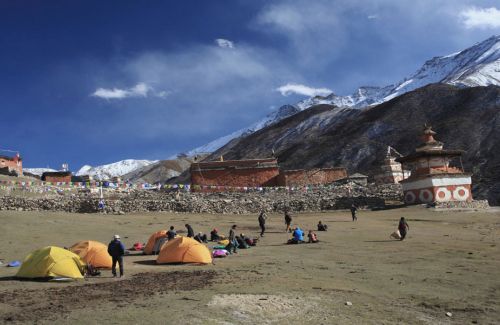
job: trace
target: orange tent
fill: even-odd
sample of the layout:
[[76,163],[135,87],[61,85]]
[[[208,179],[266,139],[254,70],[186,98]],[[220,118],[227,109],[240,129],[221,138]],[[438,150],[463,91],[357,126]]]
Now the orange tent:
[[81,241],[75,244],[69,248],[70,251],[80,256],[87,264],[91,264],[97,268],[112,268],[112,257],[108,254],[106,245],[102,243],[95,241],[88,240],[86,241]]
[[157,264],[178,263],[198,263],[207,264],[212,263],[212,257],[208,248],[204,245],[191,238],[185,237],[178,237],[167,242],[162,248],[156,261]]
[[149,239],[143,251],[145,255],[146,254],[149,255],[153,254],[153,251],[155,247],[155,244],[161,239],[166,237],[167,235],[167,230],[161,230],[152,234]]

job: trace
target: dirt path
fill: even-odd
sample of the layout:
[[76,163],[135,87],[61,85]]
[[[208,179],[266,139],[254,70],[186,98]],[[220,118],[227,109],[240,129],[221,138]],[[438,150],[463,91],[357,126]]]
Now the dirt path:
[[198,290],[210,286],[217,272],[196,270],[192,272],[180,271],[164,273],[142,273],[136,274],[129,279],[117,279],[109,282],[86,284],[79,286],[70,286],[59,288],[37,289],[23,289],[4,292],[0,292],[0,303],[13,309],[2,317],[5,322],[33,322],[40,319],[55,320],[75,310],[84,309],[94,309],[105,303],[113,303],[118,308],[125,308],[131,304],[147,307],[143,302],[148,296],[162,295],[173,290],[178,291],[185,291]]

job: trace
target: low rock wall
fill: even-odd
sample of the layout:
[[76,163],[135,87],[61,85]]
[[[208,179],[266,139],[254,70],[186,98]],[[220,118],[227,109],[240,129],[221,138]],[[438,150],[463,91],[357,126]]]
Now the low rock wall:
[[[155,211],[162,212],[204,213],[219,214],[236,214],[257,213],[263,210],[270,212],[282,212],[285,208],[294,211],[323,211],[341,209],[348,209],[353,203],[362,208],[384,208],[386,201],[402,201],[402,192],[400,187],[396,185],[386,186],[374,187],[350,186],[340,186],[333,188],[290,192],[274,190],[266,190],[259,192],[192,193],[188,192],[156,192],[138,191],[128,194],[114,194],[105,196],[106,213],[122,213]],[[99,197],[91,195],[74,195],[45,198],[31,198],[7,196],[0,197],[0,210],[41,211],[45,210],[78,213],[98,213],[98,207]]]
[[490,207],[490,206],[487,200],[472,200],[474,201],[466,202],[451,202],[437,203],[432,206],[433,208],[438,209],[486,209]]

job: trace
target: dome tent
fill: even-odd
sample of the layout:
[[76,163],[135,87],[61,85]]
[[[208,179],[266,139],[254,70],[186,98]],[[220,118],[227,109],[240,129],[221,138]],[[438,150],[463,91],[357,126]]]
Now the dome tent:
[[167,230],[161,230],[152,234],[149,239],[143,251],[145,255],[146,254],[149,255],[153,254],[153,252],[155,252],[159,251],[161,247],[156,247],[160,240],[166,237],[167,235]]
[[112,266],[112,257],[108,254],[106,245],[102,243],[95,241],[87,240],[85,241],[81,241],[75,244],[69,248],[70,251],[80,256],[85,263],[90,264],[96,268],[106,268],[110,269]]
[[24,278],[29,278],[33,279],[38,278],[46,278],[59,279],[63,278],[78,279],[82,279],[85,262],[77,255],[68,250],[58,247],[52,246],[48,246],[32,252],[25,259],[15,277]]
[[162,248],[156,261],[157,264],[180,263],[196,263],[207,264],[212,263],[212,257],[208,248],[204,245],[191,238],[185,237],[178,237],[167,242]]

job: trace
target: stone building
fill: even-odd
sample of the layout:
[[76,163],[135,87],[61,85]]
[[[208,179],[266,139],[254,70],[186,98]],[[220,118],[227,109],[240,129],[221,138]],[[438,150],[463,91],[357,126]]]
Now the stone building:
[[23,174],[22,158],[18,152],[14,157],[4,156],[5,155],[0,155],[0,168],[7,168],[9,172],[13,172],[12,171],[16,172],[18,176],[24,175]]
[[58,171],[54,172],[44,172],[41,177],[41,180],[45,182],[58,183],[70,183],[72,179],[72,173],[69,171]]
[[374,179],[376,184],[380,185],[381,184],[396,184],[400,182],[404,179],[409,177],[410,173],[409,171],[403,171],[401,163],[397,162],[395,156],[390,152],[395,150],[388,146],[387,154],[384,160],[384,162],[380,168],[380,174],[375,175]]
[[350,181],[362,186],[367,186],[368,182],[368,176],[360,173],[356,173],[354,174],[349,176],[348,179]]
[[199,190],[199,187],[214,187],[209,190],[226,190],[223,188],[215,188],[216,186],[230,188],[253,187],[298,186],[328,184],[347,177],[347,172],[345,168],[319,168],[307,170],[282,170],[280,169],[276,158],[272,158],[224,161],[221,157],[220,161],[201,162],[191,164],[191,185],[193,190]]
[[465,173],[462,167],[454,167],[450,166],[450,161],[454,159],[459,159],[464,152],[460,150],[443,150],[443,143],[435,140],[434,137],[435,133],[430,126],[425,126],[422,138],[423,142],[414,152],[407,156],[397,158],[396,161],[401,163],[403,167],[410,167],[412,176],[400,182],[403,188],[404,199],[406,204],[413,204],[456,201],[472,201],[471,186],[471,174]]
[[273,158],[266,158],[264,159],[232,160],[224,161],[216,161],[192,163],[190,168],[191,178],[191,183],[192,187],[201,186],[215,186],[238,187],[257,187],[276,186],[276,178],[279,174],[279,169],[277,159]]

